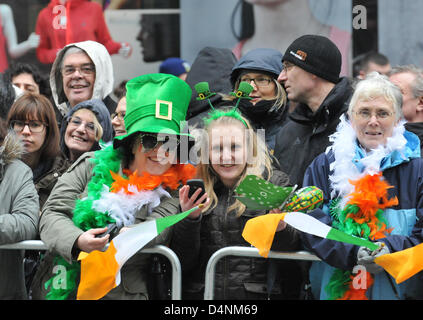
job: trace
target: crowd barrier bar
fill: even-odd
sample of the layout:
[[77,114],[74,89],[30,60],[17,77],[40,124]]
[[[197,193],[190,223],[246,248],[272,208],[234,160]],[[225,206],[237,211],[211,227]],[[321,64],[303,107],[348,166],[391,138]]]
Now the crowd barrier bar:
[[[220,259],[227,256],[236,256],[256,258],[263,258],[259,253],[258,249],[252,247],[232,246],[228,246],[230,247],[225,247],[215,252],[210,258],[206,267],[205,280],[204,300],[213,300],[214,292],[214,288],[215,268]],[[268,258],[273,259],[296,260],[315,261],[321,261],[318,257],[306,251],[286,252],[280,252],[270,251],[268,257]]]
[[[141,253],[145,253],[149,254],[154,253],[163,255],[168,258],[171,264],[172,268],[172,300],[181,300],[181,288],[182,282],[181,278],[182,274],[181,269],[181,265],[178,257],[172,250],[165,246],[161,245],[155,245],[154,247],[142,249]],[[27,240],[16,243],[0,245],[0,250],[6,249],[17,250],[47,250],[47,246],[40,240]]]

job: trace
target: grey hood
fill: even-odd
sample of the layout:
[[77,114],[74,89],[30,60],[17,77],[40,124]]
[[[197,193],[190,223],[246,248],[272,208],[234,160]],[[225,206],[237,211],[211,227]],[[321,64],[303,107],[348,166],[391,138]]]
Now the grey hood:
[[66,51],[71,47],[77,47],[85,51],[95,65],[96,73],[92,99],[97,99],[102,100],[112,93],[114,83],[113,68],[111,57],[106,48],[100,43],[93,41],[85,41],[67,45],[59,52],[52,66],[50,74],[50,83],[53,99],[62,116],[65,116],[69,110],[68,102],[63,89],[63,80],[60,68],[61,68],[63,57]]
[[17,135],[13,130],[10,130],[6,136],[0,148],[0,181],[4,180],[3,179],[5,167],[11,163],[16,159],[21,159],[22,155],[25,153],[23,144]]

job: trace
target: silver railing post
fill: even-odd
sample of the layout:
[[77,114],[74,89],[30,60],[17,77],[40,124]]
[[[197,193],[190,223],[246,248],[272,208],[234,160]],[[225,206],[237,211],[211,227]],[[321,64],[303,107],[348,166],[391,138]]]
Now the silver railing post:
[[[181,287],[182,283],[181,276],[182,276],[181,265],[178,257],[172,250],[165,246],[161,245],[157,245],[150,248],[146,248],[140,251],[143,253],[150,254],[155,253],[163,255],[170,261],[172,268],[172,300],[181,300]],[[0,250],[6,249],[13,250],[48,250],[47,246],[40,240],[27,240],[16,243],[0,245]]]
[[[214,292],[214,287],[215,271],[216,265],[219,261],[221,259],[226,256],[237,256],[257,258],[264,258],[259,254],[258,249],[251,247],[233,246],[225,247],[215,252],[210,258],[206,267],[205,279],[205,283],[204,300],[213,300]],[[310,253],[305,251],[289,252],[280,252],[270,251],[268,257],[268,258],[273,259],[299,260],[314,261],[320,261],[320,259],[314,255]]]

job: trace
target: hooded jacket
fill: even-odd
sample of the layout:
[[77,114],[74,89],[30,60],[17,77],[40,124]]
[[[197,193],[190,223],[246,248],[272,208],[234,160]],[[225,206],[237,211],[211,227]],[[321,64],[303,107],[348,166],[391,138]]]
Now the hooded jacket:
[[[244,116],[247,118],[255,129],[265,129],[265,140],[270,152],[273,154],[275,146],[275,139],[277,134],[286,121],[288,112],[286,105],[277,108],[277,100],[262,100],[254,105],[247,99],[242,99],[239,104],[239,108]],[[235,65],[232,70],[231,77],[231,81],[234,91],[236,82],[243,73],[250,72],[255,72],[269,75],[276,80],[282,70],[282,55],[278,50],[267,48],[259,48],[250,51],[243,56]]]
[[85,51],[95,65],[96,74],[93,91],[91,99],[97,99],[101,100],[105,103],[110,114],[116,110],[117,103],[108,96],[112,93],[114,81],[113,68],[111,58],[105,47],[99,43],[92,41],[85,41],[83,42],[70,44],[64,48],[58,53],[57,57],[52,66],[50,74],[50,85],[54,102],[62,117],[66,115],[70,107],[66,96],[63,89],[63,78],[61,72],[61,66],[65,52],[71,47],[77,47]]
[[[198,124],[202,124],[202,118],[205,117],[211,108],[207,100],[197,100],[197,93],[194,87],[197,83],[207,81],[211,92],[221,92],[226,93],[232,91],[232,86],[230,80],[231,71],[237,60],[231,50],[223,48],[206,47],[201,50],[193,63],[185,81],[190,85],[192,91],[192,95],[188,109],[186,118],[189,122],[190,125]],[[210,100],[214,107],[217,107],[222,104],[222,96],[218,94],[211,96]]]
[[277,134],[274,154],[279,163],[280,170],[288,174],[292,184],[296,184],[301,187],[305,171],[315,157],[324,152],[329,144],[329,136],[336,131],[340,116],[346,112],[348,108],[348,104],[352,94],[352,88],[348,78],[342,78],[329,93],[315,113],[305,104],[299,104],[291,114],[289,114],[289,119],[281,130]]
[[[1,202],[0,213],[0,244],[8,244],[26,240],[36,239],[39,214],[39,204],[38,195],[33,182],[32,170],[19,159],[22,154],[24,149],[17,136],[13,133],[9,133],[6,137],[0,149],[0,198]],[[23,261],[24,255],[24,250],[0,250],[0,300],[21,299],[26,299],[27,297],[24,279]]]
[[[110,54],[116,54],[121,47],[121,43],[113,41],[108,30],[100,4],[86,0],[69,0],[63,5],[57,0],[51,0],[47,7],[41,10],[38,16],[36,26],[36,33],[40,35],[40,43],[36,50],[37,57],[40,62],[47,64],[53,63],[59,50],[69,44],[88,40],[92,40],[103,44]],[[61,22],[66,23],[65,28]]]
[[[78,104],[68,112],[65,118],[66,119],[61,126],[60,131],[60,147],[63,154],[64,154],[68,159],[70,155],[69,150],[65,143],[65,135],[68,124],[67,120],[71,118],[74,113],[80,109],[87,109],[92,111],[95,115],[101,126],[103,130],[103,135],[101,140],[107,143],[112,141],[113,137],[113,129],[111,121],[110,115],[106,107],[102,101],[97,99],[90,100],[84,101]],[[90,151],[100,150],[99,142],[95,142],[92,147]]]

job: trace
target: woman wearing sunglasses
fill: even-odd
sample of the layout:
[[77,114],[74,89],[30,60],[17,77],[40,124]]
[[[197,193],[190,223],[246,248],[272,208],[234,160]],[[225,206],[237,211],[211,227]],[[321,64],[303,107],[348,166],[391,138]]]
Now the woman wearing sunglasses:
[[[185,120],[186,112],[191,96],[191,89],[184,81],[172,75],[156,74],[149,74],[130,80],[127,84],[127,107],[125,119],[127,134],[115,137],[112,144],[98,151],[83,154],[59,180],[44,208],[40,222],[40,237],[49,247],[49,254],[37,274],[37,299],[74,299],[76,294],[77,280],[68,281],[67,288],[58,288],[53,270],[65,268],[67,276],[71,279],[78,279],[79,265],[76,259],[81,251],[88,252],[103,249],[116,233],[107,233],[115,228],[119,232],[144,221],[180,213],[178,194],[179,187],[195,175],[195,167],[178,163],[177,150],[184,133],[181,133],[181,122]],[[109,292],[103,299],[151,299],[150,294],[147,290],[147,279],[150,279],[150,256],[143,254],[135,254],[121,269],[121,284]],[[168,244],[170,236],[170,230],[166,229],[149,244]]]

